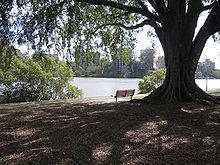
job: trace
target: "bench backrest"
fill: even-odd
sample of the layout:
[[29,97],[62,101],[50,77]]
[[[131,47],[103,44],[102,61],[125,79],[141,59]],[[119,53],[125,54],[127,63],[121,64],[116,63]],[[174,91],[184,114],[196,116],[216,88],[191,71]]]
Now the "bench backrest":
[[131,90],[127,90],[126,95],[127,96],[133,96],[135,92],[135,90],[133,89]]
[[136,90],[132,89],[130,90],[117,90],[116,93],[116,97],[120,96],[118,97],[122,96],[120,97],[133,96],[135,92],[135,91]]
[[117,90],[116,93],[116,97],[119,96],[125,97],[127,92],[127,90]]

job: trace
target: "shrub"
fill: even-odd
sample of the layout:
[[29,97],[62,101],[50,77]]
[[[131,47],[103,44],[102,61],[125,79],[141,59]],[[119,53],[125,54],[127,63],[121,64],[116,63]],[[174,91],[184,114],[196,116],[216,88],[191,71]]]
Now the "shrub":
[[67,87],[66,94],[66,98],[69,98],[67,99],[72,98],[79,98],[80,96],[80,99],[83,95],[83,94],[82,90],[77,88],[76,86],[70,85]]
[[160,85],[161,85],[164,80],[165,76],[165,70],[161,69],[157,70],[156,70],[143,77],[143,79],[139,82],[138,86],[139,84],[139,89],[140,93],[148,93],[154,90]]
[[4,85],[4,89],[2,92],[3,96],[0,101],[5,103],[12,102],[16,102],[33,101],[55,99],[59,99],[68,98],[75,97],[73,98],[82,97],[82,91],[75,87],[71,87],[69,90],[69,78],[73,76],[73,72],[72,71],[65,62],[60,61],[56,58],[52,57],[48,57],[44,54],[38,54],[40,55],[35,54],[32,58],[28,59],[25,61],[21,58],[13,57],[10,68],[5,72],[0,71],[0,85]]

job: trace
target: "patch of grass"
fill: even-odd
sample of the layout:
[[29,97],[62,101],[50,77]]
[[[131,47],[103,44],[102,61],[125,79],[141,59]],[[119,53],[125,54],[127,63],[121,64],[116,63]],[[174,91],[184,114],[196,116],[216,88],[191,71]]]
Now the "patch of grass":
[[138,95],[134,95],[133,98],[136,99],[141,99],[147,96],[149,94],[136,94]]
[[214,90],[209,90],[208,92],[209,94],[216,93],[220,93],[220,89],[212,89]]

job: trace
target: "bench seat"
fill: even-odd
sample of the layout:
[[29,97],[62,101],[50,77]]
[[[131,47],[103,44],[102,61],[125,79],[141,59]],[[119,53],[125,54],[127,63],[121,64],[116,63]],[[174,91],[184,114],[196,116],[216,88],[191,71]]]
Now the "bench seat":
[[135,92],[135,89],[129,89],[127,90],[117,90],[115,96],[114,97],[116,98],[116,102],[117,102],[117,98],[122,97],[126,97],[130,96],[132,101],[132,98]]

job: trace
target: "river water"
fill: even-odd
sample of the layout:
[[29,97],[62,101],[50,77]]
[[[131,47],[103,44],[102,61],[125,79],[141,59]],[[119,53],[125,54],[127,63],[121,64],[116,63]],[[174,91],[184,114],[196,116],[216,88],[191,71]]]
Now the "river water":
[[[84,96],[85,97],[89,97],[108,96],[115,95],[116,90],[121,89],[135,89],[136,93],[135,91],[136,95],[138,92],[138,84],[141,79],[131,78],[91,78],[79,77],[75,77],[70,80],[70,83],[74,85],[83,90]],[[220,79],[210,79],[207,81],[204,79],[196,79],[196,82],[198,86],[204,90],[206,90],[206,81],[207,83],[208,90],[213,89],[220,89]]]

